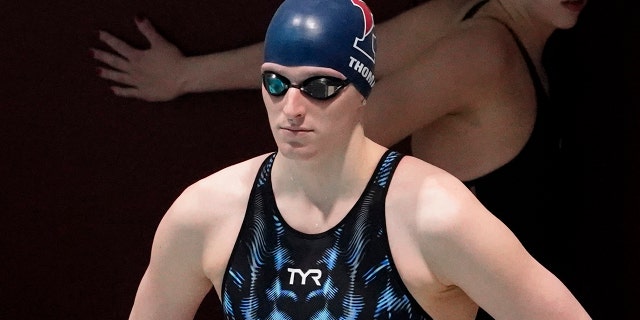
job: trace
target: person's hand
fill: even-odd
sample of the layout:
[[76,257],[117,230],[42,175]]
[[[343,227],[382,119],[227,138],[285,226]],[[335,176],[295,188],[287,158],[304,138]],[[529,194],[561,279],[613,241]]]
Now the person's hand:
[[100,77],[114,81],[119,84],[111,86],[111,90],[118,96],[130,98],[136,98],[148,101],[167,101],[175,98],[184,93],[182,89],[182,73],[184,69],[183,65],[186,58],[176,46],[170,43],[157,32],[148,19],[136,17],[135,22],[139,30],[150,43],[150,48],[146,50],[136,49],[105,31],[99,31],[99,39],[118,53],[119,55],[93,48],[91,50],[93,57],[112,68],[98,67],[97,72]]

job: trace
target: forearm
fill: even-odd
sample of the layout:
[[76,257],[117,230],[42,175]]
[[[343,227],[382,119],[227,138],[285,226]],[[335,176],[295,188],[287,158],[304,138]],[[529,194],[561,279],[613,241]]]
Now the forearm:
[[188,57],[184,64],[184,70],[180,80],[182,93],[189,93],[226,90],[241,89],[256,89],[260,88],[260,69],[263,59],[263,43],[256,44],[232,50],[207,55]]

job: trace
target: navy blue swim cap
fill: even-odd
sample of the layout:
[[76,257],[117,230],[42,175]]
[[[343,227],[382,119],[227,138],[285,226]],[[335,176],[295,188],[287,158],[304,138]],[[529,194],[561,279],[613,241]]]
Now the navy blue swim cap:
[[367,5],[361,0],[285,0],[280,6],[274,15],[268,28],[265,39],[264,61],[275,63],[286,66],[313,66],[330,68],[342,73],[366,99],[375,83],[374,73],[376,45],[373,16]]

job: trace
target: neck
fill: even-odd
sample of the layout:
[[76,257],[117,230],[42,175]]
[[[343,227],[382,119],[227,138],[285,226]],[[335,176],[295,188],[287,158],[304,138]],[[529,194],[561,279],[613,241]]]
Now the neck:
[[386,149],[363,136],[357,140],[349,143],[344,151],[336,152],[303,160],[289,159],[282,156],[277,156],[272,171],[272,180],[274,192],[281,195],[305,199],[319,209],[328,213],[335,203],[345,199],[351,199],[359,196],[370,178],[380,158]]

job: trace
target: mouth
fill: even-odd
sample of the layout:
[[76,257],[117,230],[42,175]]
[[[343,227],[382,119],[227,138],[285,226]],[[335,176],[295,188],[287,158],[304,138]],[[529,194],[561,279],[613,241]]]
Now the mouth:
[[311,129],[301,128],[283,127],[280,128],[280,129],[285,131],[293,133],[293,134],[304,133],[312,132],[312,130]]
[[562,1],[561,4],[566,8],[573,12],[580,12],[584,7],[586,3],[586,0],[569,0],[567,1]]

